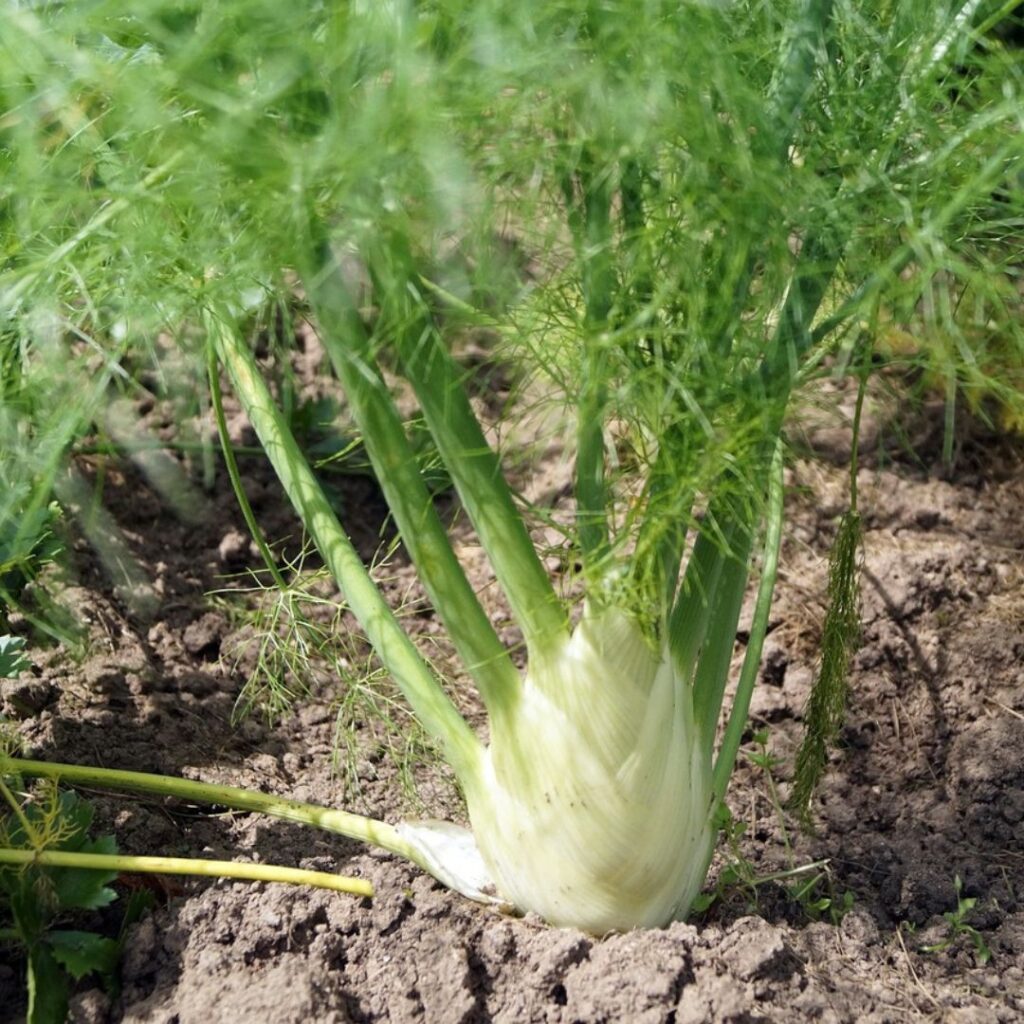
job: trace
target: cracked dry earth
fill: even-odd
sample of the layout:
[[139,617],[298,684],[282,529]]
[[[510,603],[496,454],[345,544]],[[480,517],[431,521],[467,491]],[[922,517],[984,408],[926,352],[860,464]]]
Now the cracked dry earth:
[[[770,781],[785,792],[815,663],[825,591],[827,551],[846,498],[843,469],[820,459],[797,460],[788,474],[790,527],[750,731],[763,729],[778,764],[771,777],[746,758],[735,776],[728,802],[745,831],[718,856],[709,887],[737,860],[758,878],[797,868],[796,879],[819,877],[815,898],[832,898],[835,912],[797,900],[783,881],[723,885],[718,900],[691,923],[598,939],[468,904],[406,864],[338,839],[279,822],[158,801],[94,796],[100,819],[127,852],[237,856],[363,875],[377,887],[373,901],[296,888],[224,882],[175,882],[129,934],[116,997],[83,983],[73,1001],[73,1021],[148,1024],[413,1022],[734,1022],[1012,1022],[1024,1019],[1024,469],[1019,450],[986,451],[979,441],[948,480],[899,458],[866,463],[859,476],[865,525],[862,645],[855,660],[848,720],[816,803],[816,834],[801,835],[772,808]],[[231,724],[245,666],[225,656],[243,629],[206,592],[236,584],[249,554],[230,493],[218,491],[199,526],[178,522],[129,466],[108,471],[105,500],[159,594],[159,615],[147,623],[121,605],[84,543],[73,550],[76,576],[65,594],[89,623],[91,649],[83,662],[59,650],[38,652],[35,669],[4,686],[4,705],[34,756],[172,773],[257,788],[394,819],[410,810],[378,729],[359,729],[353,759],[363,782],[354,796],[332,766],[336,709],[343,683],[325,675],[294,714],[271,726],[259,715]],[[365,554],[375,552],[384,507],[369,479],[335,481],[345,518]],[[265,469],[248,466],[249,493],[271,537],[299,535]],[[427,814],[446,818],[462,813],[445,773],[429,762],[413,769]],[[15,1021],[24,1012],[17,961],[0,965],[0,1021]],[[955,877],[977,904],[965,920],[975,932],[954,934],[943,915],[956,907]],[[396,600],[407,594],[411,575],[397,555],[387,585]],[[421,613],[414,626],[426,638],[437,631],[430,614]],[[983,964],[975,936],[992,954]],[[809,440],[827,448],[824,429]]]

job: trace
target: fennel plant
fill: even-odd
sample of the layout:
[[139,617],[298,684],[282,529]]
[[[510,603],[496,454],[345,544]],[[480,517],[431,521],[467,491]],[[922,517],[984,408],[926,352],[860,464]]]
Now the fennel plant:
[[[459,778],[472,826],[380,823],[271,797],[111,770],[11,761],[11,770],[209,798],[335,829],[409,857],[458,890],[599,933],[683,917],[704,881],[758,670],[782,538],[784,418],[793,390],[830,361],[842,370],[879,307],[909,317],[938,278],[958,297],[935,314],[966,354],[996,325],[1019,351],[1008,227],[1020,219],[1022,67],[987,31],[1015,5],[997,2],[800,0],[513,4],[495,0],[324,4],[285,10],[272,0],[195,5],[108,3],[8,5],[2,40],[0,139],[11,173],[33,187],[0,191],[5,267],[0,283],[4,336],[30,384],[35,349],[91,358],[104,387],[79,396],[78,423],[93,418],[131,355],[163,366],[156,335],[169,331],[195,358],[225,372],[283,486],[376,653]],[[420,581],[488,711],[489,742],[475,735],[376,587],[301,450],[244,334],[248,313],[271,300],[306,303]],[[457,351],[466,330],[490,329],[566,408],[575,450],[572,556],[583,601],[572,607],[546,573],[524,508],[468,399]],[[396,374],[409,385],[522,638],[522,651],[507,649],[466,576],[426,486],[392,392]],[[31,511],[49,493],[70,431],[42,452],[19,498]],[[722,709],[752,564],[760,575],[735,697]],[[963,355],[963,384],[982,379],[981,362]],[[518,246],[541,266],[530,276],[516,262]]]

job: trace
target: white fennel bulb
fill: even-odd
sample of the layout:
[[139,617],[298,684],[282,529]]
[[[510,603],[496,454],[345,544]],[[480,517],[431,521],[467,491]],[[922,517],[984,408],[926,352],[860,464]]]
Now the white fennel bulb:
[[654,651],[631,616],[610,607],[595,613],[587,612],[558,655],[526,675],[518,701],[495,723],[479,774],[466,789],[475,840],[499,894],[523,911],[534,911],[552,924],[577,927],[597,934],[643,926],[661,926],[685,913],[703,882],[712,843],[710,757],[695,728],[690,685],[678,675],[668,654]]

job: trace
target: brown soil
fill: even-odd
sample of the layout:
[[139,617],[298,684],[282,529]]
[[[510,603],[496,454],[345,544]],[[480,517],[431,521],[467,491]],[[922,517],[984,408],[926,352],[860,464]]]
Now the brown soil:
[[[866,526],[862,646],[856,659],[848,721],[815,805],[817,832],[808,838],[773,808],[772,784],[785,791],[816,660],[830,538],[846,502],[843,470],[819,459],[797,460],[789,476],[790,530],[752,721],[779,760],[770,777],[747,758],[737,770],[728,801],[744,828],[731,852],[725,842],[711,877],[757,878],[824,861],[823,867],[755,885],[732,881],[701,917],[666,929],[596,939],[470,904],[396,859],[298,826],[168,802],[94,795],[102,824],[115,830],[124,852],[249,858],[363,875],[377,887],[373,901],[290,887],[223,882],[178,884],[129,934],[118,998],[87,987],[75,996],[72,1020],[179,1024],[407,1021],[599,1022],[909,1021],[1008,1022],[1024,1019],[1024,481],[1020,457],[973,442],[946,480],[905,458],[873,458],[859,475]],[[378,729],[369,722],[358,734],[359,795],[355,799],[331,764],[339,680],[325,679],[293,715],[273,726],[257,715],[231,725],[242,672],[223,657],[239,632],[207,596],[254,562],[223,479],[199,525],[183,525],[131,469],[109,466],[104,497],[157,590],[160,614],[144,623],[116,596],[84,542],[73,551],[76,580],[64,593],[89,625],[90,654],[78,662],[62,650],[37,651],[35,669],[4,687],[4,707],[36,757],[179,774],[339,805],[393,819],[411,812]],[[384,508],[370,480],[335,477],[346,520],[368,558],[378,549]],[[268,534],[298,548],[298,531],[265,468],[254,460],[245,464],[250,494]],[[459,806],[443,771],[428,764],[415,772],[430,816],[459,816]],[[19,963],[0,964],[0,1021],[23,1014]],[[843,435],[827,415],[804,433],[812,446],[841,465]],[[977,902],[958,935],[943,916],[956,907],[955,877]],[[409,572],[397,555],[386,583],[393,597],[408,600]],[[817,878],[813,899],[832,898],[831,908],[795,898],[796,882]],[[429,613],[414,619],[424,636],[437,632]],[[983,965],[975,938],[992,952]],[[562,462],[551,450],[552,480]]]

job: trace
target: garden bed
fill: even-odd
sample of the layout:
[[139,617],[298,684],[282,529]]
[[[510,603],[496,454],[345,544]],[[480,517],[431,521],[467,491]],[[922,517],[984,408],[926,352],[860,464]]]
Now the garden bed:
[[[790,433],[832,459],[798,458],[788,472],[788,525],[778,590],[745,750],[763,738],[778,767],[742,758],[727,799],[738,827],[732,849],[723,841],[708,885],[718,898],[688,923],[597,939],[468,903],[403,861],[279,821],[167,801],[88,794],[125,853],[251,858],[365,876],[377,890],[373,900],[282,886],[226,882],[167,882],[155,906],[128,934],[117,997],[87,986],[74,997],[72,1020],[141,1022],[598,1021],[1015,1021],[1024,1013],[1024,517],[1024,477],[1019,453],[981,441],[967,442],[950,474],[905,457],[869,457],[859,477],[864,518],[863,642],[855,661],[848,720],[815,804],[816,833],[806,837],[772,805],[773,784],[785,793],[815,663],[824,604],[827,550],[846,500],[841,433],[830,423]],[[88,654],[80,661],[61,650],[33,651],[34,669],[4,686],[4,712],[15,718],[32,757],[168,773],[254,788],[385,817],[462,815],[448,772],[437,761],[400,747],[372,720],[356,729],[350,756],[337,759],[336,718],[346,682],[314,673],[316,689],[275,725],[256,712],[232,724],[246,665],[231,656],[246,628],[211,591],[244,587],[253,558],[231,493],[222,476],[201,527],[179,521],[127,463],[109,463],[103,495],[159,596],[159,614],[146,623],[126,611],[84,541],[72,551],[74,580],[63,593],[89,626]],[[370,478],[334,476],[343,517],[366,559],[379,553],[385,508]],[[255,458],[243,464],[249,494],[269,535],[297,552],[301,535],[267,467]],[[20,964],[0,965],[0,1021],[24,1012]],[[385,572],[389,599],[409,605],[412,577],[398,551]],[[564,460],[557,445],[549,445],[541,477],[555,495]],[[958,877],[974,907],[956,919]],[[417,632],[428,638],[435,630],[430,614],[416,611]],[[345,784],[343,764],[358,768],[359,788]],[[399,778],[414,779],[419,797],[412,800]]]

